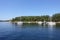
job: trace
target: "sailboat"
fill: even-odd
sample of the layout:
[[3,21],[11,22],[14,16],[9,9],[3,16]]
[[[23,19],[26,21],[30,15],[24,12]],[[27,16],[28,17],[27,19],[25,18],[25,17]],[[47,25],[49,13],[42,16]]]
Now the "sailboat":
[[49,26],[50,25],[56,25],[56,22],[52,22],[52,18],[50,16],[50,22],[47,22]]

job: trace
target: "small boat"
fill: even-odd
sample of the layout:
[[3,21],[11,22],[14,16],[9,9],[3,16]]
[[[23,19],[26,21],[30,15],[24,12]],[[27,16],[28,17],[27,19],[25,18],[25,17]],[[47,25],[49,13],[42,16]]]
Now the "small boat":
[[56,25],[56,22],[47,22],[48,25]]
[[20,21],[21,22],[17,22],[18,25],[19,23],[19,25],[24,23]]
[[42,24],[44,22],[39,21],[38,24]]

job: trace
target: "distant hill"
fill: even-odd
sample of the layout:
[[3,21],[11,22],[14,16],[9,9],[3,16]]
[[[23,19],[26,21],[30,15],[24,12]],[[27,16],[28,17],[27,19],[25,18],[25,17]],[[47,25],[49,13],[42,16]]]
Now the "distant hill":
[[0,20],[0,22],[9,22],[9,20]]

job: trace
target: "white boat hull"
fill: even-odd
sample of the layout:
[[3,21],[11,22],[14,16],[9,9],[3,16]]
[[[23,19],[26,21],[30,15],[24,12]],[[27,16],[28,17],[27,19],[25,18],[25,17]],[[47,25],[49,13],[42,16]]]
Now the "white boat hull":
[[47,22],[48,25],[56,25],[56,23],[54,22]]

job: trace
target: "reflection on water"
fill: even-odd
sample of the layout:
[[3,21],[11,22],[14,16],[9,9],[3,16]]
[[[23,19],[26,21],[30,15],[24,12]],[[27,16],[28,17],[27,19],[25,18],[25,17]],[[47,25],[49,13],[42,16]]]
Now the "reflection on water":
[[57,22],[56,27],[60,27],[60,23],[58,23]]
[[[0,23],[0,40],[60,40],[60,26],[57,25],[53,26],[45,25],[41,25],[33,23],[30,24],[26,23],[25,23],[21,25],[19,25],[15,23],[15,24],[10,23],[6,22],[8,23]],[[59,27],[59,28],[58,29],[58,27]]]

